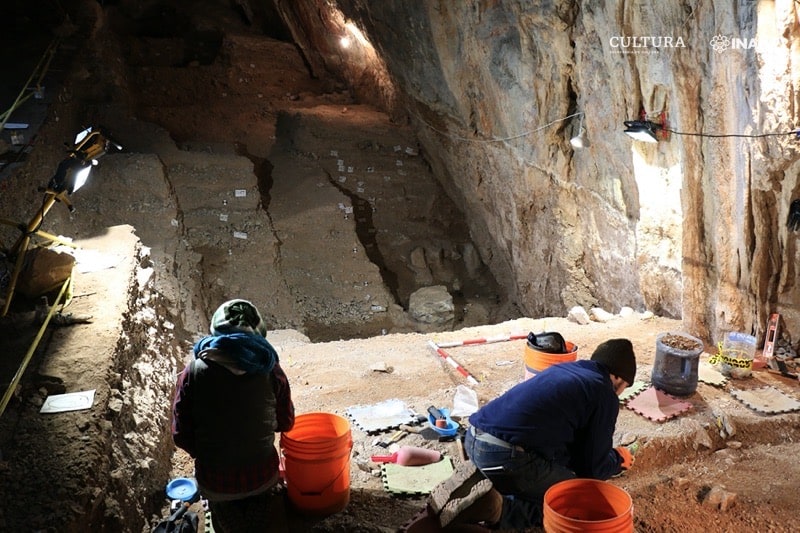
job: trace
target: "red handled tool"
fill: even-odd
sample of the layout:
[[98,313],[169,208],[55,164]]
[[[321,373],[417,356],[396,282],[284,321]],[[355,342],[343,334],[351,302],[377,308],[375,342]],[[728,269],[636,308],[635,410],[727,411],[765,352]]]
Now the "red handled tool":
[[371,456],[371,461],[379,463],[383,463],[387,462],[405,466],[420,466],[430,464],[439,461],[442,454],[438,451],[424,448],[409,446],[404,446],[390,455],[375,455]]

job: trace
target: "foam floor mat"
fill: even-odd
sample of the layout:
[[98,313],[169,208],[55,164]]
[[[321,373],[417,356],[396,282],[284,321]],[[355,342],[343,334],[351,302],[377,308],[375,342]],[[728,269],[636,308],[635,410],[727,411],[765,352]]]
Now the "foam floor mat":
[[620,394],[619,399],[620,403],[625,403],[643,391],[648,385],[648,383],[643,381],[634,381],[634,383]]
[[420,466],[405,466],[392,463],[382,463],[381,468],[381,474],[384,488],[387,492],[397,495],[428,495],[437,485],[451,476],[454,470],[451,459],[443,456],[443,459],[431,464]]
[[651,386],[626,403],[626,407],[649,419],[658,422],[664,421],[675,417],[687,411],[692,407],[691,403],[680,400]]
[[771,386],[764,386],[764,387],[748,390],[743,390],[735,389],[731,390],[731,395],[735,397],[749,408],[761,413],[770,414],[786,413],[800,410],[800,402],[796,399]]
[[374,434],[396,428],[404,424],[410,424],[416,421],[416,413],[409,409],[403,401],[398,399],[391,399],[377,404],[351,407],[346,410],[345,415],[352,420],[357,427],[368,434]]
[[717,368],[707,362],[701,361],[698,366],[698,380],[707,384],[719,387],[724,386],[728,380]]

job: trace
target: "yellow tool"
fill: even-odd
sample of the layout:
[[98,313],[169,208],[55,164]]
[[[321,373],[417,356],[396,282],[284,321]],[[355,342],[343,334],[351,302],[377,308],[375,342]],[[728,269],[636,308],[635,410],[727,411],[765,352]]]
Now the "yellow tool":
[[390,445],[400,440],[408,434],[408,432],[404,430],[399,430],[394,434],[390,437],[388,441],[383,441],[376,444],[381,447],[386,448]]

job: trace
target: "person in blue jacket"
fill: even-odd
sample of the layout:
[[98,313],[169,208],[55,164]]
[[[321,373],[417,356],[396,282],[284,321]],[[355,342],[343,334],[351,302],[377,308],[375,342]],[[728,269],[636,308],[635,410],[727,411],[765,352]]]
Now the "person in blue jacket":
[[446,531],[458,524],[481,524],[503,530],[541,526],[544,492],[557,482],[578,477],[606,480],[633,466],[633,456],[626,447],[613,448],[613,436],[619,410],[619,395],[635,380],[636,360],[632,344],[628,339],[611,339],[599,345],[589,359],[553,365],[531,378],[516,385],[469,416],[470,426],[464,439],[465,451],[470,460],[431,493],[426,517],[407,531],[436,531],[421,524],[433,518]]

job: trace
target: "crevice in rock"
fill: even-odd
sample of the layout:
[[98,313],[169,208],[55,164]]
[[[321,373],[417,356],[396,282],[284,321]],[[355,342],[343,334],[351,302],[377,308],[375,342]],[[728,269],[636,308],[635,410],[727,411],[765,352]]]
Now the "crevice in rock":
[[261,202],[261,206],[268,219],[271,231],[279,246],[283,244],[275,229],[270,209],[271,199],[272,201],[271,192],[274,182],[272,174],[274,167],[272,163],[267,159],[258,157],[248,152],[245,145],[241,143],[236,143],[236,151],[238,155],[246,157],[252,162],[254,166],[253,170],[257,180]]
[[399,284],[397,274],[387,267],[385,260],[376,239],[377,231],[374,224],[372,216],[374,208],[370,202],[342,186],[334,179],[329,172],[325,171],[329,183],[351,200],[355,224],[356,234],[370,261],[378,267],[381,277],[397,304],[403,305],[399,294]]

